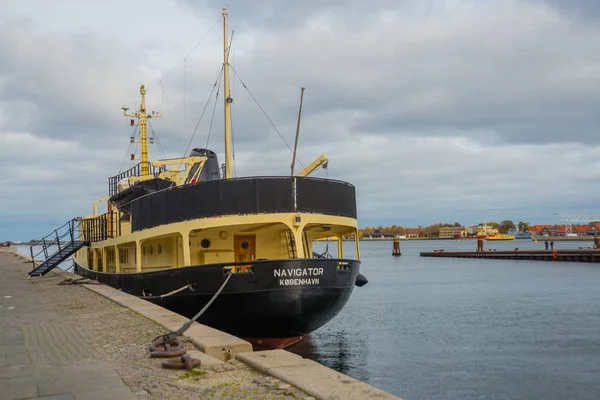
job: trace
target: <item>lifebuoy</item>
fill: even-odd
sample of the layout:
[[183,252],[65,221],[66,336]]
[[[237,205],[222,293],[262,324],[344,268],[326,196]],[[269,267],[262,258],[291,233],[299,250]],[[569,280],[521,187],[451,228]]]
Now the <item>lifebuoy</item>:
[[553,260],[554,259],[556,260],[558,257],[558,250],[553,250],[552,252],[553,256]]

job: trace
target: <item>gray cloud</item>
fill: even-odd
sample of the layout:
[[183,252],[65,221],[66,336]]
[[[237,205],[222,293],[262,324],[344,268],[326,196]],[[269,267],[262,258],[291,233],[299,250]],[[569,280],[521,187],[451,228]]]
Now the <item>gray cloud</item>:
[[600,3],[594,0],[527,0],[530,1],[539,1],[547,4],[553,7],[559,11],[570,17],[582,20],[596,19],[596,18],[600,17]]
[[[573,22],[571,15],[541,1],[502,2],[459,0],[443,2],[342,1],[281,3],[241,2],[230,4],[230,27],[236,30],[232,58],[234,67],[288,142],[293,143],[300,86],[306,87],[299,157],[305,165],[324,152],[330,157],[329,177],[348,180],[358,187],[360,224],[428,224],[442,220],[475,223],[486,217],[549,221],[554,211],[593,209],[596,202],[589,189],[600,172],[594,164],[600,154],[598,135],[600,44],[598,28]],[[218,26],[183,64],[182,59],[218,19],[221,5],[211,2],[192,3],[183,0],[162,10],[165,25],[157,32],[156,23],[136,27],[124,20],[105,25],[101,7],[95,11],[97,18],[86,20],[84,28],[72,17],[80,11],[54,5],[62,20],[29,19],[16,15],[0,19],[0,44],[4,50],[0,65],[0,168],[12,172],[0,177],[0,186],[11,189],[0,194],[2,221],[34,220],[22,234],[24,239],[44,233],[51,220],[89,213],[92,201],[106,194],[107,177],[116,173],[127,158],[128,136],[132,133],[119,109],[124,103],[133,109],[139,102],[139,83],[148,85],[148,108],[163,111],[164,118],[151,122],[168,157],[180,156],[187,145],[223,60]],[[288,173],[292,155],[232,71],[237,175]],[[220,92],[209,145],[222,156],[222,96]],[[191,146],[205,146],[213,109],[210,103]],[[159,8],[145,3],[141,17],[159,21]],[[12,222],[0,227],[0,240],[11,231]],[[160,155],[156,146],[150,149],[154,156]]]
[[[248,1],[240,0],[234,0],[227,3],[229,10],[230,20],[242,29],[266,28],[279,31],[297,28],[312,22],[318,22],[324,18],[337,20],[348,26],[356,27],[368,21],[370,17],[376,16],[389,10],[401,11],[407,18],[424,19],[434,14],[443,12],[445,8],[443,4],[435,0],[421,0],[417,2],[409,0],[373,0],[368,2],[357,0],[330,0],[326,1],[310,0],[299,2],[283,2],[275,0],[260,1],[252,0]],[[193,0],[178,0],[182,3],[199,13],[213,12],[222,8],[224,3],[216,0],[197,1]]]

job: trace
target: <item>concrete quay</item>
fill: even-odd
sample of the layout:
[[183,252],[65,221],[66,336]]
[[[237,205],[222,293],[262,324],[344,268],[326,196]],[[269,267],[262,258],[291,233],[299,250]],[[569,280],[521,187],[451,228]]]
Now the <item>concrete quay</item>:
[[193,373],[161,369],[159,361],[150,359],[146,347],[154,337],[179,328],[187,319],[158,306],[101,284],[57,286],[66,277],[79,277],[60,270],[39,278],[25,278],[32,265],[24,263],[25,257],[10,253],[0,255],[0,399],[35,399],[50,396],[47,400],[72,399],[159,399],[163,398],[304,399],[399,399],[394,396],[309,360],[283,350],[253,352],[249,343],[231,335],[197,323],[192,325],[183,338],[188,354],[202,360],[202,366]]

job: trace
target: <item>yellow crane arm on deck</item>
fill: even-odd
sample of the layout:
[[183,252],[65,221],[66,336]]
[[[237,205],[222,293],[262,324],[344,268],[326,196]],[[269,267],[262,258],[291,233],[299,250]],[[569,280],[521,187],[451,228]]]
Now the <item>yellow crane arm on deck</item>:
[[327,157],[323,154],[322,154],[302,171],[298,174],[298,176],[303,177],[308,175],[318,168],[322,166],[325,170],[327,167],[328,161]]

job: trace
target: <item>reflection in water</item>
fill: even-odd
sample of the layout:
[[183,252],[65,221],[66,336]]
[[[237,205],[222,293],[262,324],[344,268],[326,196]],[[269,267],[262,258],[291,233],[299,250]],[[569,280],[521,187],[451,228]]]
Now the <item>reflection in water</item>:
[[344,329],[337,331],[334,330],[328,331],[324,328],[315,333],[305,336],[303,340],[287,350],[306,358],[313,360],[342,373],[363,381],[369,381],[369,375],[365,366],[367,358],[367,342],[364,337],[353,335]]

